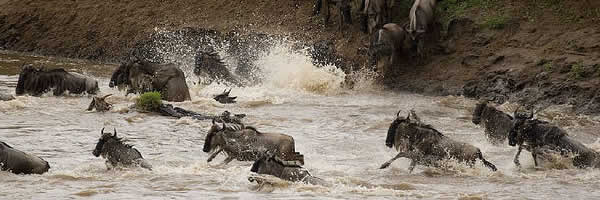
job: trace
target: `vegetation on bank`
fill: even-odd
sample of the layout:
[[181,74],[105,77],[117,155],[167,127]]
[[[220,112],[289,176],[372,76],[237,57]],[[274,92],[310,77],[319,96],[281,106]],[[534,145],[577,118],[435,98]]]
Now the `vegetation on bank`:
[[158,109],[162,103],[161,96],[160,92],[148,92],[144,93],[136,100],[136,104],[135,105],[137,109],[148,111],[153,111],[158,110]]

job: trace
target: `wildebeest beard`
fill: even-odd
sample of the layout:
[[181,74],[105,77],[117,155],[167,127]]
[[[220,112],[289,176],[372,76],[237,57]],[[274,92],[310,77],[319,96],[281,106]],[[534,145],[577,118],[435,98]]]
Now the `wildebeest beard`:
[[95,80],[67,72],[63,69],[55,69],[49,70],[37,69],[30,65],[24,66],[20,74],[15,92],[18,95],[22,95],[26,93],[37,96],[54,89],[54,95],[60,95],[67,91],[73,94],[80,94],[85,92],[89,94],[94,94],[99,90],[97,82]]

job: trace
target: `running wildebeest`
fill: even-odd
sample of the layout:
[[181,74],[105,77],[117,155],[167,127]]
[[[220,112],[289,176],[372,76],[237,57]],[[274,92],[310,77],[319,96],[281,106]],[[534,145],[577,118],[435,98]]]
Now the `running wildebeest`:
[[407,31],[413,41],[416,42],[417,48],[417,54],[422,56],[424,49],[424,34],[432,30],[435,20],[435,7],[438,0],[415,0],[409,14],[409,22],[408,26]]
[[329,7],[331,4],[335,4],[335,5],[339,11],[340,22],[339,23],[339,31],[343,31],[342,30],[344,23],[348,24],[352,24],[350,1],[351,0],[316,0],[314,7],[313,14],[313,16],[319,14],[321,10],[321,8],[323,8],[324,14],[323,14],[325,26],[329,23],[330,13]]
[[232,84],[236,86],[242,86],[242,84],[239,79],[239,78],[232,74],[220,57],[215,51],[209,48],[208,50],[200,49],[197,53],[195,57],[195,61],[194,74],[198,76],[201,84],[207,85],[213,82],[221,83],[222,82],[227,82]]
[[163,100],[178,102],[186,101],[191,99],[184,73],[173,64],[163,64],[153,63],[135,58],[129,62],[121,64],[113,73],[109,85],[111,88],[116,86],[120,88],[129,87],[126,94],[133,93],[141,93],[153,91],[159,91]]
[[208,153],[213,152],[206,161],[211,162],[217,155],[223,151],[227,154],[227,158],[221,164],[226,165],[234,159],[241,161],[254,161],[269,153],[276,155],[285,160],[297,160],[301,163],[305,163],[303,159],[296,156],[294,139],[289,135],[274,133],[266,133],[260,132],[253,127],[240,124],[229,124],[223,123],[221,127],[213,119],[213,124],[208,132],[205,141],[203,151]]
[[480,124],[485,127],[485,133],[487,138],[490,143],[497,145],[501,144],[505,142],[507,138],[509,133],[513,126],[513,117],[508,114],[503,112],[488,104],[488,101],[482,100],[477,104],[475,109],[472,115],[472,122],[478,125]]
[[34,96],[38,96],[53,89],[53,94],[57,96],[67,92],[74,94],[81,94],[83,93],[94,94],[99,90],[97,81],[95,80],[77,73],[67,72],[63,69],[57,69],[45,70],[41,68],[35,68],[31,65],[24,65],[19,75],[18,82],[16,88],[16,95],[20,95],[29,94]]
[[360,10],[362,11],[363,17],[361,21],[361,25],[362,29],[365,29],[368,34],[372,34],[375,30],[392,21],[392,8],[395,4],[395,0],[361,0]]
[[456,159],[457,161],[467,163],[470,167],[475,163],[478,158],[482,163],[493,171],[497,170],[493,164],[485,160],[479,148],[469,144],[452,140],[435,129],[430,125],[424,124],[418,117],[415,112],[411,110],[406,118],[399,117],[400,111],[397,113],[397,117],[389,127],[386,139],[386,145],[390,148],[395,147],[399,153],[393,158],[381,165],[381,169],[386,168],[394,161],[401,157],[405,157],[411,159],[409,170],[411,172],[417,164],[429,166],[440,166],[440,161],[447,159]]
[[[301,166],[302,164],[295,161],[286,161],[281,159],[277,156],[271,156],[267,155],[262,157],[254,162],[251,168],[251,172],[259,174],[265,174],[274,176],[284,180],[295,182],[301,182],[309,184],[318,185],[326,185],[327,183],[322,179],[312,176],[306,169]],[[262,181],[257,177],[252,177],[252,176],[247,179],[251,182],[257,181],[260,185]]]
[[[402,54],[410,46],[409,41],[410,40],[405,30],[401,26],[391,23],[386,24],[374,34],[368,51],[370,58],[377,66],[377,71],[382,74],[387,74],[384,69],[389,69],[393,66],[396,66],[397,62]],[[382,59],[386,57],[389,57],[389,59]]]
[[19,150],[15,149],[4,142],[0,141],[0,166],[3,171],[10,171],[16,174],[42,174],[48,171],[50,167],[48,162],[36,156],[28,154]]
[[600,167],[600,154],[581,143],[568,136],[567,132],[560,128],[547,122],[536,119],[533,119],[533,110],[529,115],[518,113],[518,109],[514,111],[515,121],[513,128],[511,129],[508,137],[510,146],[518,146],[518,150],[515,156],[514,161],[515,165],[520,166],[519,156],[523,148],[532,153],[535,166],[538,166],[537,157],[548,152],[555,152],[566,157],[572,157],[574,166],[582,168],[589,167]]
[[109,94],[102,97],[98,97],[94,96],[91,103],[90,104],[87,109],[89,111],[96,109],[96,111],[100,112],[104,112],[109,110],[112,108],[112,104],[109,103],[105,101],[106,98],[112,95],[113,94]]
[[104,127],[101,131],[101,136],[92,154],[97,157],[101,156],[106,159],[106,164],[109,169],[113,167],[126,167],[139,166],[151,170],[152,168],[151,164],[146,161],[142,156],[140,152],[131,145],[125,143],[122,138],[118,138],[116,129],[114,130],[114,134],[108,133],[104,133]]
[[0,101],[7,101],[14,100],[15,98],[14,96],[7,94],[0,93]]
[[220,94],[215,96],[213,99],[223,104],[236,103],[235,99],[238,97],[230,97],[229,95],[231,91],[231,87],[228,92],[226,89]]

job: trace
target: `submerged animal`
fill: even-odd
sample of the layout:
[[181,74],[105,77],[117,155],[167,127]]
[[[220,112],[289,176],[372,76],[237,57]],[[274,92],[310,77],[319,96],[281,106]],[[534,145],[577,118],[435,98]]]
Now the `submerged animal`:
[[40,68],[35,68],[31,65],[24,65],[19,75],[18,82],[15,91],[17,95],[29,94],[35,96],[39,96],[53,89],[53,94],[57,96],[67,92],[74,94],[81,94],[83,93],[94,94],[99,90],[97,81],[77,73],[67,72],[63,69],[55,69],[47,70]]
[[352,24],[350,1],[351,0],[316,0],[314,6],[313,15],[318,15],[321,11],[322,7],[324,11],[323,19],[326,26],[329,22],[330,14],[330,10],[329,8],[331,4],[335,5],[339,11],[339,15],[340,19],[339,24],[339,29],[341,32],[344,24]]
[[114,134],[108,133],[104,133],[104,127],[101,131],[101,136],[92,154],[97,157],[101,156],[106,159],[106,164],[109,169],[116,167],[128,167],[139,166],[151,170],[152,168],[151,164],[146,161],[142,156],[140,152],[132,146],[125,143],[122,139],[117,137],[117,132],[115,128]]
[[229,90],[230,91],[225,90],[220,94],[215,96],[213,99],[223,104],[236,103],[235,99],[238,97],[230,97],[229,95],[231,91],[231,87]]
[[163,100],[178,102],[186,101],[191,99],[188,86],[183,72],[173,64],[165,64],[153,63],[135,58],[129,62],[121,64],[113,73],[109,85],[111,88],[116,86],[120,88],[128,87],[127,94],[132,93],[141,93],[153,91],[159,91]]
[[478,103],[472,115],[472,122],[478,125],[480,124],[485,127],[485,134],[489,142],[493,144],[497,145],[501,144],[505,142],[507,138],[509,133],[513,126],[513,117],[508,114],[503,112],[488,104],[488,101],[483,100]]
[[573,165],[580,168],[591,167],[600,167],[600,154],[592,149],[587,147],[580,142],[573,139],[562,129],[545,121],[533,119],[533,110],[529,115],[518,113],[518,109],[514,111],[515,122],[508,136],[510,146],[518,146],[518,150],[515,156],[514,161],[515,165],[520,166],[519,156],[523,148],[532,153],[535,166],[538,166],[538,156],[553,152],[573,159]]
[[236,124],[222,123],[222,127],[213,120],[213,124],[207,134],[204,145],[203,151],[208,153],[213,152],[209,157],[207,162],[211,162],[219,153],[224,152],[227,154],[227,158],[223,161],[223,165],[227,164],[235,159],[242,161],[254,161],[269,153],[276,155],[285,160],[299,160],[302,164],[304,160],[296,156],[294,139],[288,135],[276,133],[266,133],[260,132],[255,128],[251,126],[246,126],[242,124]]
[[[322,179],[313,176],[309,173],[307,169],[303,168],[301,163],[299,163],[296,161],[287,161],[282,159],[277,156],[271,156],[267,155],[259,159],[254,162],[251,168],[251,172],[259,174],[265,174],[274,176],[284,180],[295,182],[301,182],[309,184],[318,185],[326,185],[327,183]],[[260,185],[261,181],[256,177],[250,177],[249,180],[250,182],[257,181]]]
[[48,162],[36,156],[28,154],[22,151],[15,149],[4,142],[0,141],[0,166],[3,171],[9,171],[16,174],[42,174],[48,171],[50,167]]
[[441,166],[440,160],[455,159],[460,162],[463,162],[471,166],[475,163],[477,159],[481,160],[485,166],[494,171],[498,170],[493,164],[485,160],[479,148],[466,143],[453,140],[439,132],[430,125],[424,124],[419,118],[414,111],[411,110],[406,118],[400,117],[400,110],[397,114],[396,118],[389,127],[386,139],[386,146],[390,148],[395,147],[399,153],[393,158],[383,164],[380,168],[387,168],[392,162],[401,157],[405,157],[411,159],[409,170],[411,172],[417,164],[436,167]]
[[113,94],[109,94],[102,97],[98,97],[94,96],[91,103],[90,104],[87,109],[89,111],[96,109],[96,111],[100,112],[104,112],[109,110],[112,108],[112,104],[109,103],[105,101],[106,98],[112,95]]

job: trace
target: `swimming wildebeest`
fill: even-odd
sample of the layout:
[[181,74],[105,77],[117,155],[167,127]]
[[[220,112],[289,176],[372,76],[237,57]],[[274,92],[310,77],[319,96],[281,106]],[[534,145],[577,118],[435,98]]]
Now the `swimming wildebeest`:
[[508,114],[503,112],[488,104],[488,101],[482,99],[476,106],[474,111],[472,115],[472,122],[477,125],[480,124],[485,127],[485,133],[488,140],[490,143],[497,145],[501,144],[505,142],[507,138],[509,133],[513,126],[513,117]]
[[199,49],[195,57],[195,61],[194,74],[198,76],[201,84],[207,85],[213,82],[221,83],[222,82],[227,82],[233,84],[237,86],[243,86],[239,79],[229,70],[219,55],[213,50],[209,48],[208,50]]
[[15,98],[14,96],[7,94],[0,93],[0,101],[7,101],[14,100]]
[[0,166],[3,171],[10,171],[16,174],[42,174],[48,171],[50,167],[48,162],[36,156],[25,153],[19,150],[15,149],[4,142],[0,141]]
[[231,87],[228,92],[226,89],[220,94],[215,96],[213,99],[223,104],[234,103],[236,103],[235,99],[238,97],[230,97],[229,95],[231,91]]
[[151,170],[152,166],[144,159],[139,151],[132,146],[125,143],[122,139],[117,137],[117,132],[115,128],[114,134],[108,133],[103,133],[104,127],[101,131],[101,136],[92,154],[97,157],[101,156],[106,159],[106,164],[109,169],[113,167],[126,167],[139,166]]
[[495,172],[497,168],[491,163],[484,159],[480,149],[472,145],[462,142],[454,141],[441,133],[429,125],[422,123],[414,111],[411,111],[406,118],[400,117],[400,110],[396,118],[389,127],[385,145],[392,149],[393,145],[399,153],[393,158],[383,164],[380,168],[386,168],[395,160],[401,157],[406,157],[411,159],[409,170],[411,173],[417,163],[428,166],[440,166],[440,161],[447,159],[456,159],[457,161],[464,162],[472,166],[478,158],[483,162],[483,164]]
[[29,94],[34,96],[38,96],[53,89],[53,94],[57,96],[61,95],[65,92],[68,92],[72,94],[80,94],[85,92],[89,94],[94,94],[99,90],[97,81],[93,79],[84,76],[80,74],[67,72],[63,69],[57,69],[45,70],[41,68],[35,68],[31,65],[24,65],[19,75],[18,82],[16,88],[16,95],[20,95]]
[[367,34],[372,34],[375,30],[392,21],[392,8],[395,4],[395,0],[362,0],[360,8],[363,14],[363,18],[361,21],[361,27],[366,30]]
[[351,13],[350,0],[316,0],[314,6],[313,15],[318,15],[323,7],[324,11],[324,16],[323,14],[325,26],[329,23],[330,13],[329,7],[331,4],[335,4],[335,5],[339,11],[340,22],[339,23],[339,29],[341,32],[344,24],[344,23],[348,24],[352,24]]
[[184,73],[173,64],[163,64],[153,63],[135,58],[129,62],[121,64],[113,73],[109,85],[111,88],[116,86],[120,88],[129,87],[126,93],[141,93],[153,91],[159,91],[163,100],[178,102],[189,100],[191,99]]
[[94,96],[91,103],[90,104],[87,109],[89,111],[96,109],[96,111],[100,112],[104,112],[109,110],[112,108],[112,104],[109,103],[105,101],[106,98],[112,95],[113,94],[109,94],[102,97],[98,97]]
[[295,150],[295,143],[293,138],[289,135],[274,133],[266,133],[260,132],[253,127],[240,124],[228,124],[222,123],[222,127],[213,120],[213,124],[207,134],[203,149],[204,152],[213,152],[209,157],[207,162],[211,162],[219,153],[223,151],[227,154],[227,158],[223,161],[223,165],[227,164],[234,159],[241,161],[254,161],[269,153],[276,155],[285,160],[297,160],[304,164],[303,158],[298,158],[298,154]]
[[417,54],[422,56],[424,45],[424,34],[432,30],[435,20],[435,7],[438,0],[415,0],[409,14],[409,21],[408,28],[406,28],[408,33],[411,37],[414,42],[416,42],[417,48]]
[[529,115],[520,113],[518,113],[518,109],[514,111],[515,121],[508,137],[510,146],[514,146],[518,145],[518,150],[515,156],[514,161],[515,165],[520,166],[519,156],[523,148],[532,153],[535,166],[538,165],[537,157],[549,152],[554,152],[567,157],[572,157],[574,166],[582,168],[587,167],[600,167],[600,154],[581,143],[568,136],[567,132],[560,128],[547,122],[536,119],[533,119],[533,110]]
[[[295,161],[286,161],[282,159],[277,156],[271,156],[267,155],[262,157],[254,162],[251,168],[251,172],[259,174],[265,174],[274,176],[284,180],[295,182],[301,182],[316,185],[326,185],[327,183],[323,180],[319,178],[312,176],[306,169],[301,166],[302,164]],[[257,181],[260,185],[261,181],[256,177],[252,177],[252,176],[248,179],[250,182]]]
[[[390,69],[390,67],[395,66],[399,60],[399,58],[405,50],[409,48],[410,44],[410,40],[404,28],[396,24],[390,23],[386,24],[374,34],[370,44],[369,51],[368,51],[371,61],[377,65],[377,71],[382,74],[387,74],[384,69]],[[388,57],[388,59],[382,59]]]

